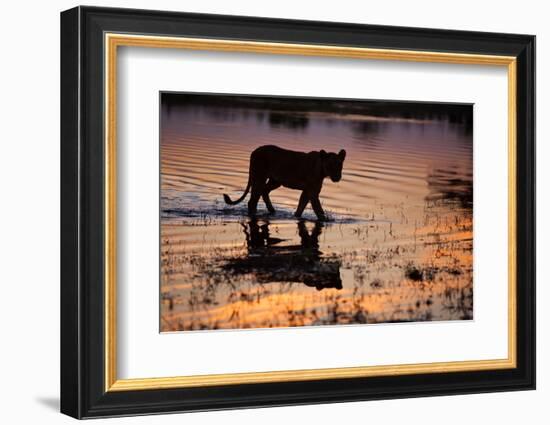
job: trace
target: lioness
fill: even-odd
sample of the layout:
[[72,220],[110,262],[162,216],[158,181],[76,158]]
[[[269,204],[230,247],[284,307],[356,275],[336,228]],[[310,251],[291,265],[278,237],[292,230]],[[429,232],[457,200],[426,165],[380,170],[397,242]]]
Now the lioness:
[[342,149],[339,153],[328,153],[323,150],[306,153],[293,151],[267,144],[256,149],[252,153],[250,159],[248,183],[244,193],[239,199],[232,201],[227,194],[223,194],[226,204],[234,205],[242,201],[251,189],[251,195],[248,205],[248,215],[255,215],[259,198],[262,197],[269,212],[274,213],[274,208],[269,197],[271,191],[281,186],[302,191],[294,216],[300,218],[306,206],[310,201],[318,220],[327,220],[319,199],[319,194],[325,177],[329,177],[334,182],[341,181],[343,162],[346,156],[346,151]]

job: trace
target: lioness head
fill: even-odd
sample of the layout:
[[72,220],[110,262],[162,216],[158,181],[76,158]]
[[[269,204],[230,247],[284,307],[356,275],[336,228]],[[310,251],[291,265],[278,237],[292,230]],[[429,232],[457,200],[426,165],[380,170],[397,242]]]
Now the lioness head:
[[338,154],[334,153],[328,153],[323,150],[320,151],[323,173],[324,176],[328,176],[333,182],[337,182],[341,180],[342,174],[343,163],[346,156],[346,152],[343,148]]

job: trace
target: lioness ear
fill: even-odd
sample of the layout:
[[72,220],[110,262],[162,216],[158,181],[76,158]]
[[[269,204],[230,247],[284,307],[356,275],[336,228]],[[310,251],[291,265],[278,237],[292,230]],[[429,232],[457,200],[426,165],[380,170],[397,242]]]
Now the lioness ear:
[[339,154],[338,154],[341,159],[344,160],[346,156],[346,152],[343,148],[342,150],[340,150]]
[[320,153],[321,159],[325,159],[327,156],[328,155],[326,151],[325,150],[321,150]]

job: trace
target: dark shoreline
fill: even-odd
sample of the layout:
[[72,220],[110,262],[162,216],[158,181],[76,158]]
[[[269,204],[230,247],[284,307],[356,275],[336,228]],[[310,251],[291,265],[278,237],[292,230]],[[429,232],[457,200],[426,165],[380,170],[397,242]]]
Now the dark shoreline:
[[473,119],[473,104],[403,101],[373,100],[357,100],[353,99],[275,96],[214,94],[210,93],[195,93],[161,92],[160,97],[161,107],[182,109],[214,108],[247,109],[300,113],[304,114],[310,112],[324,112],[342,114],[362,114],[381,117],[427,118],[441,118],[446,117],[451,122],[463,123],[471,126]]

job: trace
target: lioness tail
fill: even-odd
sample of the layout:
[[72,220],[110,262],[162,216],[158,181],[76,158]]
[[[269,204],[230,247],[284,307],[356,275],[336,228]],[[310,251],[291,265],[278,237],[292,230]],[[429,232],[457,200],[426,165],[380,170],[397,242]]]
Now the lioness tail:
[[223,194],[224,199],[226,203],[227,204],[231,205],[235,205],[241,202],[247,195],[250,189],[251,183],[249,178],[249,180],[247,184],[247,186],[243,195],[238,199],[234,201],[232,201],[230,197],[226,194]]

